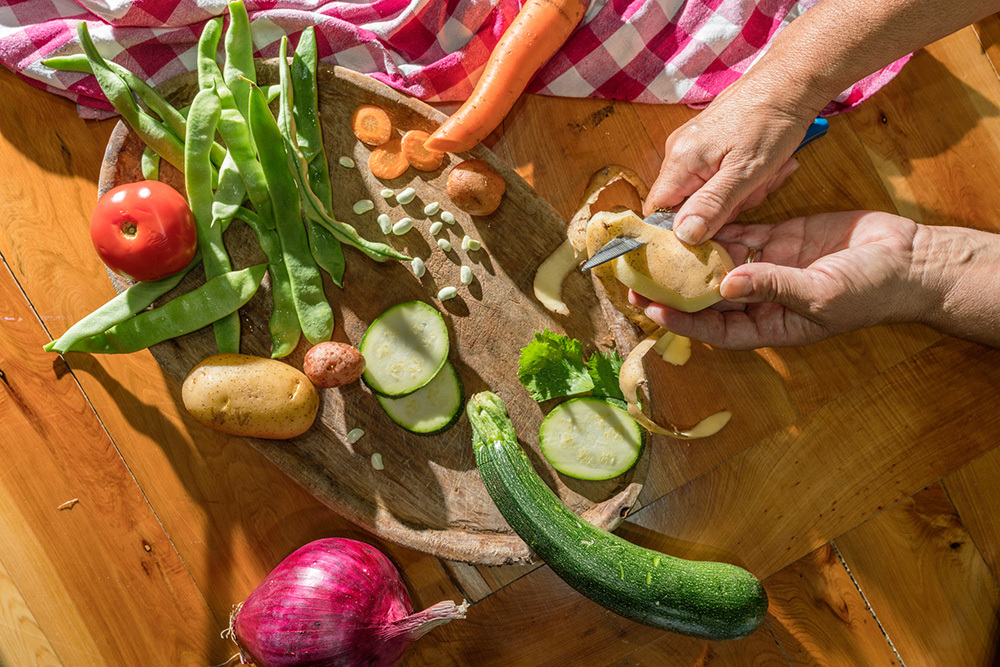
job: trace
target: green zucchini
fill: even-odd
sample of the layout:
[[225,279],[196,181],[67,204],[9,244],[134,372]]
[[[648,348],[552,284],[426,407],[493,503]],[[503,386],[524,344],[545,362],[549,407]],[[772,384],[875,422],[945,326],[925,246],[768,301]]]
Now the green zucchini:
[[646,432],[627,412],[622,402],[602,397],[589,396],[572,399],[555,407],[542,422],[539,433],[539,444],[542,455],[557,471],[574,478],[588,480],[607,480],[622,474],[631,468],[639,458],[645,442]]
[[427,385],[412,393],[400,398],[389,398],[375,394],[376,398],[385,412],[396,424],[413,433],[421,435],[433,435],[443,432],[456,423],[462,414],[463,400],[463,387],[459,376],[453,365],[449,361]]
[[660,629],[710,640],[737,639],[751,634],[761,625],[767,610],[767,596],[759,580],[745,570],[729,563],[684,560],[635,545],[577,517],[543,482],[520,447],[503,401],[488,391],[473,396],[467,404],[477,465],[486,489],[511,527],[553,571],[577,591],[625,618]]
[[447,326],[440,312],[428,304],[420,301],[410,301],[393,306],[374,319],[362,337],[358,347],[367,362],[361,378],[376,394],[394,399],[413,393],[428,384],[443,367],[447,360],[450,344]]

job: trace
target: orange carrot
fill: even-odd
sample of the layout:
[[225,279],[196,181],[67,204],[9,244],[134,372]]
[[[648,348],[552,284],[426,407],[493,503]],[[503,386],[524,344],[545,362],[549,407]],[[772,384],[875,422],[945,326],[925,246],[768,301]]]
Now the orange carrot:
[[497,43],[470,97],[425,143],[426,149],[441,152],[461,152],[471,149],[500,124],[536,72],[561,47],[583,17],[589,0],[526,0],[519,13]]
[[356,109],[352,116],[351,123],[352,131],[359,140],[368,145],[379,146],[390,139],[392,131],[392,124],[386,112],[380,107],[373,105],[362,105]]
[[385,180],[390,180],[400,176],[409,168],[409,163],[403,153],[400,139],[396,137],[387,141],[372,151],[368,162],[371,173],[377,178]]
[[428,133],[421,130],[410,130],[404,134],[401,141],[402,151],[410,165],[419,170],[428,172],[436,170],[442,163],[444,156],[441,152],[429,150],[425,147],[424,143],[429,137]]

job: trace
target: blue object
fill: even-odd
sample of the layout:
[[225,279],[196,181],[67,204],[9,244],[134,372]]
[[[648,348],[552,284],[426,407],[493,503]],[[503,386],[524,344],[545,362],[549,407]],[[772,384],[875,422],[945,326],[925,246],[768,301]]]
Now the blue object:
[[827,133],[829,126],[828,120],[824,118],[817,118],[810,125],[803,139],[796,150],[796,153],[804,147],[815,140],[820,138]]

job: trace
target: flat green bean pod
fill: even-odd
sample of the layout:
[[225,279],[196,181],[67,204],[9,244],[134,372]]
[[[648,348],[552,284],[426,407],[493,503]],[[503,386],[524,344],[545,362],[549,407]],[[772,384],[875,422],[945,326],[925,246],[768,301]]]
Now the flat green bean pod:
[[103,333],[77,341],[69,350],[96,354],[121,354],[139,351],[166,340],[193,332],[235,312],[253,297],[267,268],[266,263],[219,275],[194,290],[176,298],[156,309],[144,311],[133,317],[115,325]]

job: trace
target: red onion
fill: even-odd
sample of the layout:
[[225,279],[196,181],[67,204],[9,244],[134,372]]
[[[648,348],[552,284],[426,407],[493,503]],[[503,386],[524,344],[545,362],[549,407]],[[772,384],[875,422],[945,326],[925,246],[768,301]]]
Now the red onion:
[[241,663],[253,662],[259,667],[323,667],[364,665],[374,667],[390,667],[397,664],[410,644],[433,628],[456,618],[464,618],[468,604],[457,605],[447,600],[414,614],[406,589],[395,566],[375,547],[355,540],[340,538],[329,538],[314,541],[298,549],[280,563],[234,612],[231,633],[240,648]]

